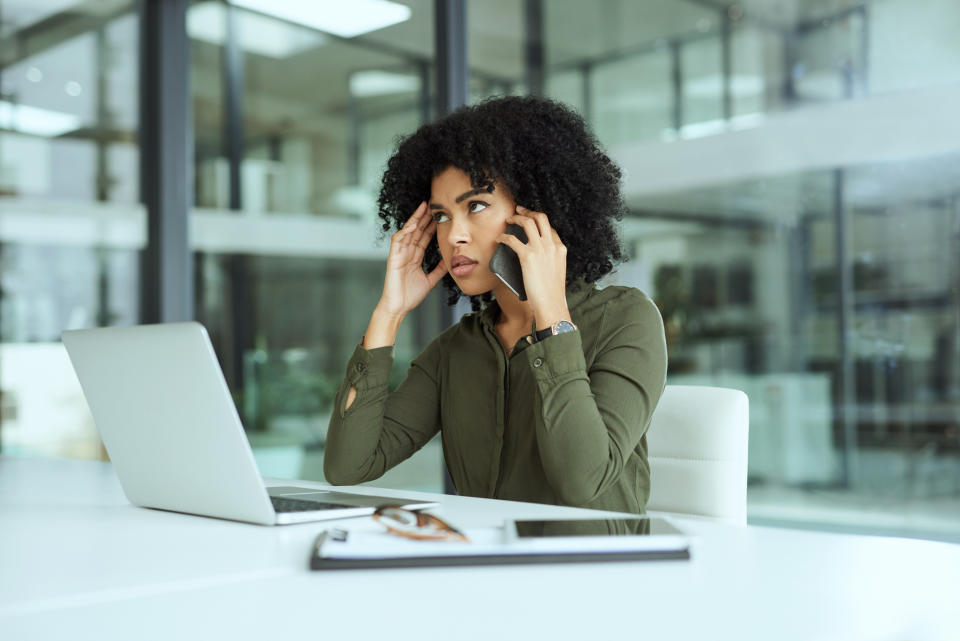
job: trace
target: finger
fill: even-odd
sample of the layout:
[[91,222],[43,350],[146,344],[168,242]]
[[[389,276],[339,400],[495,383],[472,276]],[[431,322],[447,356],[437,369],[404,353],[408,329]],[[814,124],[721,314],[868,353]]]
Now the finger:
[[391,256],[396,256],[398,257],[404,255],[406,251],[408,243],[406,239],[407,235],[405,231],[402,230],[395,233],[392,238],[389,252]]
[[552,229],[551,230],[554,241],[554,245],[560,250],[560,255],[565,258],[567,254],[567,246],[563,242],[556,230]]
[[436,225],[436,219],[433,214],[434,213],[428,211],[422,218],[421,224],[418,225],[418,229],[420,230],[420,233],[426,233],[431,227]]
[[404,246],[411,246],[419,243],[421,236],[424,231],[434,220],[432,216],[426,213],[425,209],[411,218],[412,225],[406,227],[402,230],[401,243]]
[[417,256],[422,256],[424,253],[426,248],[432,241],[436,227],[435,221],[431,221],[426,227],[415,235],[411,235],[410,246],[415,252]]
[[407,231],[416,226],[426,209],[426,201],[421,201],[421,202],[399,231],[402,233]]
[[504,233],[498,238],[498,242],[506,245],[512,249],[521,257],[525,255],[528,249],[527,245],[511,234]]
[[549,219],[545,213],[531,210],[521,205],[517,205],[516,210],[522,215],[535,221],[541,237],[545,239],[551,238],[550,230],[552,229],[549,223]]
[[536,212],[528,208],[521,205],[517,205],[516,208],[517,211],[526,216],[532,216],[541,212]]
[[437,228],[437,224],[436,220],[432,219],[423,230],[419,239],[417,242],[417,246],[421,249],[425,249],[431,242]]
[[541,212],[531,212],[531,216],[535,222],[540,234],[543,239],[551,239],[553,230],[549,222],[549,220],[546,214]]
[[507,220],[512,223],[520,225],[524,230],[527,236],[529,243],[540,244],[540,233],[535,221],[526,216],[511,215]]
[[443,277],[447,273],[448,269],[445,263],[442,260],[426,277],[431,288],[435,286]]
[[412,225],[404,230],[404,239],[407,244],[412,244],[418,241],[424,228],[428,226],[432,220],[432,216],[419,215]]

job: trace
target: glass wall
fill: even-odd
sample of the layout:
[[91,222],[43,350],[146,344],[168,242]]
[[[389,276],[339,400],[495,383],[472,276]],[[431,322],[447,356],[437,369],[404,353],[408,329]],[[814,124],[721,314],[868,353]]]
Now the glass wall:
[[145,237],[143,213],[139,205],[137,128],[138,116],[138,22],[132,2],[86,3],[69,0],[25,1],[3,1],[0,28],[0,447],[5,454],[94,458],[101,456],[99,439],[59,338],[62,329],[136,323],[139,315],[139,256]]
[[[623,171],[630,213],[621,230],[631,258],[607,282],[639,286],[656,300],[665,318],[670,356],[669,382],[724,385],[746,390],[751,400],[749,515],[750,521],[960,539],[960,130],[948,106],[960,103],[960,7],[952,0],[853,0],[714,3],[697,0],[469,1],[467,5],[470,100],[542,90],[580,110]],[[408,0],[370,14],[378,20],[352,32],[313,17],[277,16],[267,4],[197,0],[188,13],[195,143],[195,207],[190,216],[198,319],[207,325],[265,475],[321,479],[322,449],[333,390],[379,296],[387,247],[374,214],[379,177],[397,138],[435,116],[434,1]],[[137,18],[132,2],[82,3],[69,0],[4,0],[0,26],[0,443],[3,453],[100,457],[95,430],[57,338],[63,328],[137,323],[144,228],[137,177]],[[409,362],[450,319],[437,294],[406,321],[396,347],[395,382]],[[443,485],[437,442],[376,483],[437,490]]]
[[[546,93],[578,109],[623,169],[631,214],[622,227],[631,258],[609,281],[639,287],[655,298],[665,317],[670,354],[669,382],[723,385],[746,390],[751,401],[749,514],[752,522],[861,530],[960,540],[960,346],[960,216],[957,183],[958,131],[942,117],[944,101],[960,100],[956,44],[949,31],[960,26],[960,9],[946,0],[851,2],[764,2],[725,3],[608,0],[587,4],[563,0],[541,2],[542,25],[530,24],[529,3],[468,3],[473,98],[530,90],[531,64],[542,58]],[[506,76],[499,84],[482,81],[487,70]]]
[[[375,210],[380,177],[397,138],[428,120],[432,108],[433,38],[432,1],[400,3],[399,21],[352,35],[337,31],[336,25],[315,25],[234,7],[239,54],[232,57],[226,45],[230,22],[228,6],[213,0],[192,4],[187,21],[192,44],[193,103],[196,122],[196,205],[194,217],[198,319],[207,326],[239,407],[261,471],[268,476],[322,480],[323,443],[335,391],[343,379],[346,363],[362,336],[381,291],[389,239],[383,237]],[[411,360],[443,326],[445,309],[438,292],[405,321],[395,349],[394,383],[401,381]],[[411,461],[376,483],[438,491],[444,487],[438,439]],[[231,162],[240,185],[231,194]],[[226,142],[239,137],[243,144],[231,151]]]
[[[608,20],[639,27],[633,43],[619,39],[617,26],[595,24],[576,3],[545,1],[549,93],[578,107],[626,172],[625,188],[631,212],[622,229],[632,257],[610,281],[641,287],[658,302],[666,324],[670,358],[669,382],[729,386],[746,391],[751,401],[749,515],[751,522],[960,539],[960,200],[958,128],[943,117],[943,102],[960,98],[955,62],[960,51],[942,24],[960,25],[960,7],[947,1],[792,3],[745,2],[726,12],[695,1],[676,11],[652,3],[602,2]],[[662,13],[661,20],[641,20],[646,11]]]

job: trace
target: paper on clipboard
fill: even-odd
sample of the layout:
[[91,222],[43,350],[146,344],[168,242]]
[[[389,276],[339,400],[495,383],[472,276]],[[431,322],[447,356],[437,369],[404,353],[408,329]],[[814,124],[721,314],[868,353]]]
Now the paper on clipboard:
[[465,532],[471,542],[413,540],[378,531],[352,531],[341,537],[320,536],[311,558],[311,569],[336,569],[499,564],[588,562],[675,559],[689,559],[689,545],[684,537],[667,538],[643,536],[599,537],[550,537],[521,540],[509,534],[503,527],[470,529]]

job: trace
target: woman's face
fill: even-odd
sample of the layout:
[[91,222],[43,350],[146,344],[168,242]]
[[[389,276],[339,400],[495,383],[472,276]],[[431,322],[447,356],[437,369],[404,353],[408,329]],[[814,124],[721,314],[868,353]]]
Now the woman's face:
[[437,240],[442,257],[457,285],[464,294],[472,296],[488,292],[501,283],[487,265],[498,245],[498,237],[503,234],[507,226],[506,218],[515,213],[516,204],[509,192],[501,185],[494,185],[488,188],[474,188],[467,173],[454,167],[449,167],[433,178],[428,206],[437,224]]

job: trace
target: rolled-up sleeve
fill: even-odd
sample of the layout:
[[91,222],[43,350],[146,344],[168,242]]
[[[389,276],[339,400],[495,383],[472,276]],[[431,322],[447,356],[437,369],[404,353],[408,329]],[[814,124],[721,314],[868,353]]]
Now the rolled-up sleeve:
[[[439,430],[439,393],[436,382],[435,367],[429,348],[412,363],[405,379],[394,392],[389,393],[388,384],[393,361],[392,346],[367,350],[358,345],[348,363],[344,380],[335,397],[335,406],[329,424],[324,459],[324,472],[327,482],[338,485],[356,484],[379,478],[389,469],[412,455],[431,439]],[[356,398],[348,409],[346,405],[350,387],[356,388]]]
[[536,421],[537,444],[547,480],[565,504],[585,506],[617,482],[627,460],[645,433],[665,383],[667,358],[662,319],[655,305],[640,292],[633,290],[609,304],[602,317],[604,326],[600,329],[596,355],[588,372],[579,331],[552,336],[531,346],[522,353],[536,382],[539,416]]

